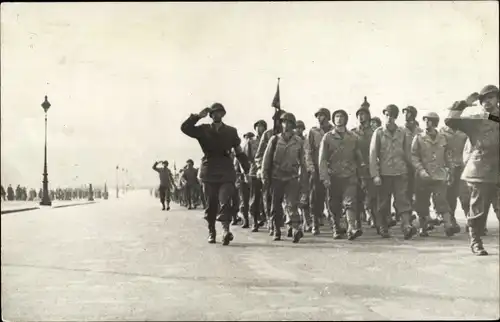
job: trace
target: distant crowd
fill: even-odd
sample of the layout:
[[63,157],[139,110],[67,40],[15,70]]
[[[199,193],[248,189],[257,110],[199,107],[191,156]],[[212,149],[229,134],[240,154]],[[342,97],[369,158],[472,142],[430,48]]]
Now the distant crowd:
[[[52,200],[64,200],[87,199],[92,192],[94,198],[102,198],[107,199],[108,193],[106,185],[103,190],[99,189],[93,189],[91,192],[89,188],[58,188],[54,190],[52,188],[49,192],[50,198]],[[38,192],[33,188],[28,189],[27,187],[18,185],[15,189],[9,184],[6,191],[2,185],[1,187],[1,201],[37,201],[42,199],[43,191],[40,187]]]

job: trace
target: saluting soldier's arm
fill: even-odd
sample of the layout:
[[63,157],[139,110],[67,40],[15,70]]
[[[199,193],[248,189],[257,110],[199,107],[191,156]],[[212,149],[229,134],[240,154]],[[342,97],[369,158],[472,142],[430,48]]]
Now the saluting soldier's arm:
[[417,174],[419,174],[423,169],[424,171],[424,167],[421,161],[419,135],[416,135],[413,140],[411,147],[411,152],[412,164],[415,169]]
[[329,143],[328,145],[329,141],[330,134],[328,133],[323,136],[323,137],[320,143],[319,154],[319,166],[318,164],[319,172],[319,177],[321,182],[330,182],[330,179],[328,171],[328,160],[330,152]]
[[158,172],[159,171],[157,167],[158,163],[158,161],[157,161],[153,164],[152,169]]
[[181,126],[181,131],[188,136],[194,138],[200,138],[201,136],[201,126],[196,126],[196,124],[201,118],[199,115],[195,114],[191,114],[188,118],[188,119],[183,122]]
[[465,101],[456,101],[452,106],[449,112],[447,117],[444,119],[444,123],[451,128],[455,130],[459,130],[465,133],[470,136],[472,132],[476,130],[474,124],[476,122],[471,119],[462,117],[463,112],[466,107],[470,105]]
[[378,177],[380,176],[379,161],[378,163],[379,157],[378,152],[380,149],[380,133],[381,133],[377,128],[373,134],[370,143],[369,159],[369,164],[370,174],[372,178]]

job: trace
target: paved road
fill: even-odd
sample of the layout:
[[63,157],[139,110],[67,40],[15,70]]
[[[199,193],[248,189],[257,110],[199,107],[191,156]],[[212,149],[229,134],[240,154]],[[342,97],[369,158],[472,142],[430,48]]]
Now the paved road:
[[97,320],[327,320],[476,319],[493,319],[499,317],[499,254],[498,223],[494,217],[489,219],[490,234],[484,239],[491,256],[477,257],[470,255],[465,234],[447,240],[440,232],[425,240],[404,241],[398,231],[394,230],[394,238],[385,240],[378,237],[371,230],[357,241],[333,241],[326,232],[318,237],[307,236],[297,245],[290,241],[272,242],[265,232],[253,233],[236,227],[234,242],[229,246],[207,244],[205,224],[200,210],[188,211],[176,206],[169,212],[162,212],[157,201],[145,191],[137,191],[113,202],[58,209],[50,209],[2,216],[2,309],[4,318],[12,321]]

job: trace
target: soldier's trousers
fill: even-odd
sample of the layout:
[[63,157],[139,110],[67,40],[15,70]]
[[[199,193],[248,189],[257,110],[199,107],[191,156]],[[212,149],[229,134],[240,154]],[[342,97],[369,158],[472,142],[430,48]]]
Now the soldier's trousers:
[[[311,174],[309,178],[309,186],[310,196],[309,194],[310,208],[313,219],[313,227],[319,228],[320,224],[320,220],[323,215],[325,202],[326,192],[325,188],[323,184],[320,180],[318,172],[314,172],[314,174]],[[335,182],[332,182],[332,186],[336,184]]]
[[239,201],[240,201],[239,205],[239,209],[241,213],[244,217],[248,219],[249,208],[250,196],[250,185],[246,182],[242,180],[240,183],[238,191],[239,193]]
[[399,215],[405,216],[402,225],[404,229],[409,225],[410,215],[412,210],[407,191],[408,187],[408,176],[404,173],[403,175],[387,176],[381,176],[382,183],[377,190],[377,206],[378,206],[376,214],[377,218],[377,224],[381,231],[388,231],[388,219],[390,218],[391,202],[391,196],[394,195],[394,200],[395,208]]
[[266,218],[264,209],[263,196],[263,187],[262,182],[259,178],[255,177],[251,177],[250,190],[250,213],[253,218],[254,224],[256,224],[260,220],[265,222]]
[[340,221],[344,210],[348,216],[347,220],[349,227],[351,230],[355,229],[355,219],[352,215],[356,216],[357,211],[357,176],[345,177],[330,176],[330,182],[332,183],[327,192],[327,198],[329,217],[330,218],[333,230],[338,233],[340,230]]
[[283,201],[285,204],[285,210],[287,217],[285,223],[296,229],[300,227],[300,217],[298,213],[298,205],[300,193],[300,184],[298,179],[282,180],[272,178],[271,186],[272,202],[270,220],[274,223],[275,231],[279,231],[283,221]]
[[376,188],[373,182],[372,178],[360,178],[360,181],[358,185],[357,204],[357,229],[361,228],[362,215],[363,209],[366,215],[370,215],[372,219],[376,224],[375,214],[377,210],[377,195]]
[[271,218],[272,199],[271,188],[271,184],[269,183],[265,185],[263,185],[262,192],[262,196],[264,209],[265,215],[271,224],[272,224]]
[[451,174],[453,179],[452,185],[448,186],[447,193],[447,200],[450,207],[451,213],[454,221],[456,221],[455,214],[456,209],[457,205],[457,199],[459,199],[463,211],[466,217],[468,212],[470,208],[470,194],[469,189],[466,182],[461,179],[461,175],[463,171],[463,167],[454,167]]
[[415,210],[419,216],[420,228],[427,229],[426,225],[427,221],[430,217],[430,199],[432,195],[432,200],[437,213],[441,215],[451,213],[451,210],[446,197],[447,195],[447,185],[446,181],[432,180],[423,180],[418,177],[415,181],[416,187],[415,191],[416,195],[415,204]]
[[216,220],[224,223],[228,223],[231,221],[233,212],[233,204],[232,204],[234,196],[237,195],[234,182],[204,182],[203,186],[207,199],[207,207],[205,210],[205,218],[209,224],[215,224]]
[[167,204],[171,203],[170,202],[170,190],[168,187],[160,185],[158,191],[159,189],[159,194],[161,203],[164,204],[166,200]]
[[194,190],[192,185],[190,185],[186,184],[184,188],[185,190],[185,194],[186,202],[187,206],[191,207],[193,204]]
[[490,206],[492,206],[499,220],[500,220],[499,208],[500,188],[494,183],[467,182],[470,189],[471,196],[470,203],[470,209],[468,213],[468,218],[469,232],[472,244],[482,244],[480,237],[484,235],[484,230],[486,226],[486,222]]

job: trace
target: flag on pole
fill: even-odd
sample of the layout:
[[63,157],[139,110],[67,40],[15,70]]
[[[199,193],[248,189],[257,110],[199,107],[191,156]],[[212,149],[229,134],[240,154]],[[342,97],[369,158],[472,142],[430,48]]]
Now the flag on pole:
[[277,109],[281,109],[280,97],[280,93],[279,84],[280,78],[278,78],[277,89],[275,95],[273,99],[272,104],[271,106]]

